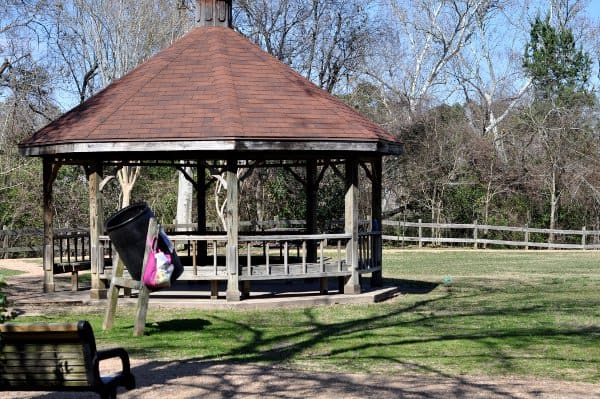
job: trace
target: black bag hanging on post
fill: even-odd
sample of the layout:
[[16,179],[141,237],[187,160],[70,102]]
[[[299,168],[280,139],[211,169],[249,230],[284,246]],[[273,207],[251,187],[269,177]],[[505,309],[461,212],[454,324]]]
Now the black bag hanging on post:
[[[139,203],[123,208],[108,218],[105,225],[105,229],[110,239],[113,246],[119,255],[123,263],[134,280],[140,281],[142,277],[143,261],[146,244],[146,238],[150,219],[155,216],[146,203]],[[171,261],[174,267],[171,279],[172,284],[183,272],[183,267],[178,257],[172,244],[165,234],[160,234],[157,245],[163,252],[171,254]]]

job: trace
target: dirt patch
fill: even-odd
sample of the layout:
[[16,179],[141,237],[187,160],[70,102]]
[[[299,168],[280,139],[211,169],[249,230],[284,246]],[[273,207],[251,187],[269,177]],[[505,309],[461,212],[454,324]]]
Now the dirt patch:
[[34,259],[4,259],[0,260],[0,268],[6,269],[17,270],[23,272],[22,276],[26,275],[31,276],[43,276],[43,272],[42,263],[41,259],[32,258]]
[[[293,399],[308,398],[324,399],[341,398],[492,398],[600,398],[600,387],[592,384],[547,381],[515,378],[489,378],[429,376],[386,376],[338,373],[323,373],[307,372],[279,367],[216,363],[187,360],[175,362],[145,361],[134,358],[131,368],[136,377],[138,388],[131,391],[120,391],[119,398],[142,398],[146,399],[183,398],[285,398]],[[96,398],[95,394],[41,393],[3,393],[4,399],[31,398]],[[116,366],[114,362],[108,368]]]

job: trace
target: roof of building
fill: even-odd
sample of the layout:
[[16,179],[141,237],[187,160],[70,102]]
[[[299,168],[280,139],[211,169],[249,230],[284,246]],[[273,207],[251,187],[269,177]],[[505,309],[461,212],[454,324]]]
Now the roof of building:
[[20,146],[22,154],[34,156],[68,154],[133,152],[228,151],[359,151],[389,154],[400,152],[400,145],[393,136],[332,95],[321,89],[231,29],[222,27],[200,27],[191,31],[171,46],[151,58],[80,105],[69,111],[22,142]]

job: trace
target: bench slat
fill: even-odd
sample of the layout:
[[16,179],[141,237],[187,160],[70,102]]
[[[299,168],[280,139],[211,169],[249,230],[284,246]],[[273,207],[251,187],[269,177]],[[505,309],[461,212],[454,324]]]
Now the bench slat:
[[78,335],[71,332],[58,332],[50,334],[46,332],[28,332],[18,333],[9,332],[5,333],[2,333],[2,339],[4,343],[26,342],[24,343],[30,342],[33,344],[49,342],[56,343],[78,342]]
[[51,373],[20,372],[17,370],[3,374],[2,380],[21,381],[58,381],[56,382],[65,381],[81,381],[88,384],[88,379],[84,368],[83,370],[84,372],[79,372],[54,375],[50,372]]
[[[2,342],[5,348],[19,352],[31,352],[35,350],[39,349],[40,352],[57,352],[59,348],[64,348],[68,352],[81,352],[81,345],[74,344],[68,341],[62,343],[52,342],[39,342],[38,344],[34,344],[24,341],[17,342],[16,340],[11,342]],[[74,349],[79,347],[79,350]],[[59,352],[63,352],[62,350]]]
[[58,359],[61,360],[66,360],[70,361],[78,359],[82,359],[82,352],[61,352],[51,351],[41,352],[36,354],[30,353],[29,354],[18,351],[12,351],[8,350],[10,351],[5,351],[3,355],[0,355],[0,359],[7,359],[4,361],[13,361],[26,360],[41,361],[45,360],[54,361]]
[[30,324],[0,324],[0,331],[4,338],[4,334],[9,334],[12,332],[26,333],[33,332],[45,332],[51,334],[68,331],[77,333],[73,336],[77,336],[78,328],[78,323],[54,323],[50,324],[44,323],[32,323]]
[[[76,381],[60,381],[56,380],[52,381],[38,380],[24,380],[14,380],[6,381],[10,387],[14,390],[15,387],[22,388],[21,390],[29,390],[26,388],[36,389],[53,387],[51,388],[68,387],[72,388],[77,387],[87,387],[91,388],[91,387],[86,380],[80,381],[74,380]],[[0,380],[4,385],[5,381]]]
[[65,370],[70,373],[84,371],[86,368],[86,364],[82,362],[78,363],[66,362],[59,365],[50,363],[49,361],[35,363],[27,362],[22,362],[11,364],[10,363],[0,368],[3,373],[16,372],[21,369],[23,373],[36,372],[34,373],[44,372],[51,373],[62,372]]

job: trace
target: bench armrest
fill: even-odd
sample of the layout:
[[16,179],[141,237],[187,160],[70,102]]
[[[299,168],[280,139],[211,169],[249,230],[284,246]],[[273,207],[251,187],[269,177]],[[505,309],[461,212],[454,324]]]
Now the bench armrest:
[[121,358],[122,368],[122,372],[130,374],[130,362],[128,354],[123,348],[117,347],[119,348],[114,348],[102,350],[97,350],[97,355],[98,363],[99,361],[117,357]]
[[[136,387],[135,379],[130,369],[130,362],[128,354],[123,348],[118,347],[104,350],[98,350],[96,353],[96,358],[94,368],[98,379],[103,381],[108,384],[114,384],[123,386],[127,389],[132,389]],[[100,361],[117,357],[121,359],[122,367],[122,371],[117,374],[113,377],[101,377],[99,374],[99,369]]]

